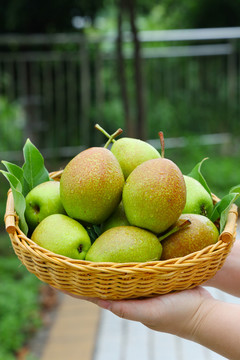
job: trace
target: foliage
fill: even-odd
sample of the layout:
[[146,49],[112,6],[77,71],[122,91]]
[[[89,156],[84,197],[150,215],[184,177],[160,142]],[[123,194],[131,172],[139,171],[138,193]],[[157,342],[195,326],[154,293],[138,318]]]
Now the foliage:
[[[0,229],[3,230],[4,228],[4,223],[3,218],[4,220],[5,207],[6,209],[7,192],[9,188],[7,181],[0,181]],[[3,244],[0,244],[0,255],[1,253],[1,245]]]
[[155,129],[160,127],[168,137],[177,137],[191,134],[195,135],[222,132],[239,133],[240,129],[239,122],[239,109],[238,102],[234,100],[234,97],[229,98],[228,87],[228,81],[230,81],[228,75],[224,70],[227,66],[225,57],[209,57],[204,59],[204,57],[178,58],[152,59],[144,61],[145,77],[146,98],[149,129],[148,137],[153,139]]
[[176,0],[165,0],[163,3],[162,19],[165,24],[165,27],[170,28],[198,28],[239,26],[240,18],[239,14],[240,0],[232,0],[228,1],[224,0],[213,0],[209,2],[208,0],[185,0],[180,2]]
[[[214,222],[218,219],[220,218],[220,233],[222,232],[226,224],[229,210],[232,204],[239,198],[240,194],[240,186],[239,184],[230,189],[227,189],[227,193],[223,196],[221,200],[216,203],[213,208],[213,210],[209,217],[212,222]],[[203,163],[208,158],[204,158],[203,160],[196,165],[188,175],[189,176],[195,179],[200,182],[205,189],[209,194],[211,196],[212,191],[210,189],[204,177],[201,172],[201,168]]]
[[0,257],[4,257],[11,256],[14,254],[14,251],[9,240],[9,236],[6,231],[5,233],[0,232]]
[[240,153],[240,149],[234,150],[234,141],[230,144],[229,152],[232,154],[227,154],[226,150],[223,145],[213,145],[205,146],[201,145],[197,138],[190,138],[188,143],[184,148],[166,149],[166,157],[174,161],[180,168],[183,173],[187,175],[195,165],[198,162],[206,157],[210,157],[202,166],[202,172],[207,182],[209,187],[214,194],[220,198],[221,198],[233,187],[239,183],[240,175],[239,161]]
[[38,300],[38,296],[39,280],[27,271],[24,267],[20,265],[19,260],[15,257],[4,257],[0,256],[0,275],[1,279],[0,298],[0,321],[1,325],[0,332],[0,341],[1,345],[0,354],[0,359],[15,359],[14,353],[21,348],[29,337],[41,323],[39,314],[40,306]]
[[26,204],[25,197],[29,191],[41,183],[46,181],[50,181],[49,174],[44,164],[44,159],[42,155],[36,147],[32,143],[28,138],[23,148],[23,152],[25,161],[22,168],[15,164],[10,163],[5,161],[2,161],[8,171],[0,170],[0,171],[6,178],[9,182],[13,195],[14,199],[15,209],[19,217],[21,230],[26,234],[28,233],[28,226],[25,219],[25,214]]
[[[0,151],[5,151],[8,149],[14,150],[18,150],[22,143],[22,133],[25,123],[23,110],[21,106],[18,102],[10,102],[6,96],[0,96],[0,140],[1,138],[0,145]],[[11,124],[11,129],[9,129],[9,124]],[[14,133],[14,137],[9,135]],[[0,83],[0,89],[1,87],[1,81]]]
[[74,31],[71,21],[73,16],[79,15],[82,16],[89,16],[93,21],[98,10],[103,7],[103,0],[94,0],[90,1],[84,0],[62,0],[60,4],[54,1],[38,0],[33,2],[28,0],[2,0],[1,4],[0,21],[0,33],[20,32],[21,33],[46,33]]
[[[116,15],[119,3],[112,0],[94,0],[90,1],[84,0],[61,0],[61,6],[53,1],[43,1],[17,0],[2,0],[0,16],[0,33],[20,32],[21,33],[47,33],[76,31],[71,23],[74,16],[88,17],[91,21],[93,25],[91,31],[99,32],[112,30],[116,30]],[[240,0],[214,0],[210,1],[204,0],[183,0],[180,2],[176,0],[164,0],[159,3],[152,0],[134,0],[136,6],[138,25],[140,29],[156,29],[218,27],[231,26],[239,26],[240,20]],[[125,28],[128,29],[128,21],[125,21]]]
[[203,160],[196,165],[188,175],[189,176],[196,179],[196,180],[200,182],[205,189],[209,194],[211,197],[211,190],[210,190],[204,177],[201,172],[201,167],[204,161],[208,159],[206,158],[203,159]]
[[172,29],[195,28],[228,27],[235,26],[239,26],[240,20],[239,10],[240,6],[240,0],[213,0],[209,2],[208,0],[183,0],[180,2],[176,0],[164,0],[159,3],[155,1],[138,0],[136,2],[138,6],[138,23],[139,29],[146,30]]

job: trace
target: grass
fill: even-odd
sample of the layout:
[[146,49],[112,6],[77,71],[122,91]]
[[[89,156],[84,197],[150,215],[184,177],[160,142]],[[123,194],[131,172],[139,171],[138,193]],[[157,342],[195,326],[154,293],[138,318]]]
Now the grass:
[[1,280],[0,295],[0,322],[1,326],[0,335],[0,359],[9,360],[16,359],[16,353],[27,341],[41,324],[40,313],[39,293],[40,281],[32,274],[30,274],[13,253],[8,236],[4,234],[0,234],[0,276]]

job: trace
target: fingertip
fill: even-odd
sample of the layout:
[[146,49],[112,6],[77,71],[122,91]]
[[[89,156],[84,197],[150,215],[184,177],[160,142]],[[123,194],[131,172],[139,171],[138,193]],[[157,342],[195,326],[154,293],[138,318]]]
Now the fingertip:
[[111,301],[109,300],[107,300],[99,299],[96,303],[98,306],[104,309],[109,309],[111,305]]

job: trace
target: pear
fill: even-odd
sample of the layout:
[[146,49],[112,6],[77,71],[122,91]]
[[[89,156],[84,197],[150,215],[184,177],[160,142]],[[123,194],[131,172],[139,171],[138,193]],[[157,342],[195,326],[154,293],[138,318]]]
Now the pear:
[[91,245],[91,241],[89,236],[86,230],[80,223],[73,219],[65,215],[61,214],[53,214],[43,219],[40,223],[35,229],[31,237],[34,242],[40,246],[57,254],[66,256],[74,259],[78,259],[83,260],[85,256]]
[[60,182],[60,195],[63,206],[67,214],[72,218],[92,224],[99,224],[105,221],[117,207],[121,200],[122,191],[124,183],[124,177],[120,166],[116,158],[111,151],[105,148],[97,147],[93,147],[81,152],[70,161],[65,168],[62,174]]
[[109,218],[102,224],[101,228],[102,232],[104,232],[109,229],[113,227],[121,226],[125,226],[130,225],[127,219],[122,202],[119,205]]
[[187,195],[186,200],[186,204],[184,208],[183,213],[189,213],[200,214],[209,217],[211,213],[213,210],[213,202],[212,198],[208,192],[202,185],[200,182],[193,178],[188,176],[184,175],[185,184],[186,184]]
[[160,153],[152,146],[148,143],[138,139],[132,138],[124,137],[115,141],[112,146],[111,150],[118,160],[122,169],[125,179],[126,179],[133,170],[139,165],[148,160],[162,157],[161,156]]
[[48,216],[56,213],[65,214],[65,211],[61,202],[60,197],[60,185],[58,181],[48,181],[40,184],[35,187],[27,194],[26,199],[26,206],[25,215],[27,223],[31,232],[32,232],[41,221]]
[[184,208],[186,200],[186,188],[183,176],[176,164],[170,160],[163,158],[148,160],[134,169],[127,179],[123,189],[123,194],[122,201],[128,221],[132,225],[147,229],[157,234],[162,233],[177,221]]
[[87,253],[85,260],[96,262],[116,262],[120,263],[131,262],[142,262],[159,260],[161,256],[162,248],[161,244],[157,237],[152,232],[132,226],[121,226],[109,229],[97,238]]
[[160,153],[152,146],[148,143],[139,139],[134,138],[124,137],[118,140],[116,140],[113,138],[122,133],[122,129],[118,129],[113,135],[108,134],[99,124],[95,124],[95,128],[99,130],[106,136],[109,138],[107,145],[113,142],[111,149],[112,152],[116,157],[119,162],[123,172],[125,180],[133,170],[139,165],[148,160],[157,158],[161,157]]
[[197,214],[184,214],[180,216],[179,221],[186,220],[190,220],[190,225],[178,231],[164,239],[161,243],[163,248],[161,260],[171,259],[172,258],[181,257],[200,250],[204,248],[217,242],[218,241],[219,233],[217,228],[213,222],[205,216]]

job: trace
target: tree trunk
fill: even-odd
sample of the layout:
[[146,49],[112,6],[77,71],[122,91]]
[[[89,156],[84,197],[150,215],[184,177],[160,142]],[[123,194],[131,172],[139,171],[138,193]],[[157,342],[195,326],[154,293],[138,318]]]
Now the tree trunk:
[[123,44],[122,33],[122,21],[124,9],[124,0],[119,0],[118,11],[118,15],[117,22],[118,26],[117,47],[117,57],[118,73],[120,89],[123,106],[125,125],[125,129],[127,136],[131,137],[135,137],[136,136],[135,131],[135,127],[130,115],[130,111],[129,100],[127,85],[127,80],[124,61],[123,47],[122,42]]
[[145,125],[145,115],[144,92],[143,81],[142,68],[141,59],[140,42],[138,37],[138,33],[135,21],[135,0],[126,0],[125,4],[128,8],[130,20],[131,30],[133,38],[134,50],[134,68],[135,70],[136,104],[137,130],[137,137],[145,141],[147,136]]

